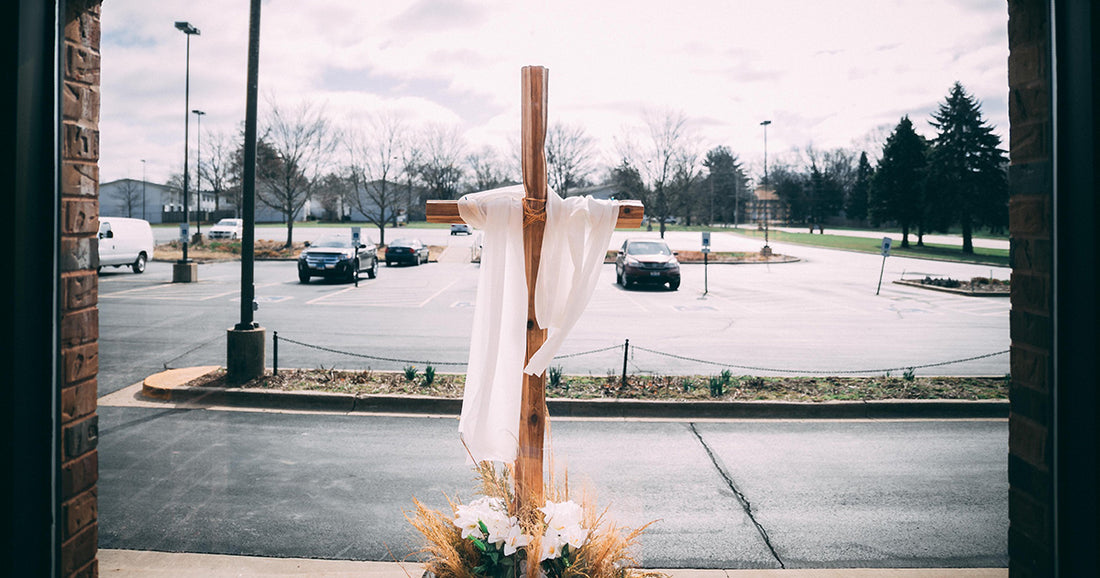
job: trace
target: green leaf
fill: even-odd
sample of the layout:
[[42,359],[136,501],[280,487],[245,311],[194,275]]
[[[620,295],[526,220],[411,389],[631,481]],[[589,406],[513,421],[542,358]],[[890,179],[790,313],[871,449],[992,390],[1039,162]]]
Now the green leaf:
[[471,538],[472,541],[477,548],[482,552],[487,552],[488,550],[486,543],[479,539],[475,538]]

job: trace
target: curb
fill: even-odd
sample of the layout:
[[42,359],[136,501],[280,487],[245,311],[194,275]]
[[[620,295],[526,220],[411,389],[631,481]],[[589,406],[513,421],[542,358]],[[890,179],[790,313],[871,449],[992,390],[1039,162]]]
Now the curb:
[[922,283],[918,281],[902,280],[894,280],[893,283],[901,285],[943,292],[975,297],[1010,297],[1011,293],[1007,291],[1001,292],[978,292],[954,288],[944,287]]
[[[743,401],[662,401],[619,399],[602,399],[584,400],[554,398],[546,400],[550,417],[605,418],[723,419],[949,419],[1008,418],[1009,400],[892,400],[813,402]],[[220,368],[214,365],[169,370],[152,375],[142,381],[142,395],[164,401],[191,402],[253,408],[352,413],[385,413],[460,416],[462,399],[429,396],[360,394],[208,387],[189,387],[183,384]]]

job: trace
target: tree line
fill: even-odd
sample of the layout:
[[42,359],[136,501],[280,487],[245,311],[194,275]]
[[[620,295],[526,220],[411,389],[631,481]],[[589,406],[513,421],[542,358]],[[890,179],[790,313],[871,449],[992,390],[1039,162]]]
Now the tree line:
[[[506,154],[492,148],[471,149],[457,127],[437,124],[413,126],[390,114],[377,115],[358,125],[337,127],[326,115],[323,107],[308,102],[288,110],[271,101],[257,144],[257,201],[279,212],[287,226],[287,246],[292,245],[294,221],[308,200],[320,204],[326,219],[341,220],[355,210],[379,229],[380,243],[385,243],[385,226],[396,226],[399,220],[423,218],[424,200],[446,198],[520,182],[518,150]],[[785,206],[787,221],[813,227],[838,216],[855,225],[898,225],[903,231],[902,247],[909,246],[909,233],[914,232],[919,246],[925,233],[960,226],[964,237],[963,251],[972,252],[971,237],[976,227],[1004,228],[1007,223],[1006,159],[999,140],[982,118],[977,100],[956,83],[929,123],[939,132],[931,141],[917,134],[905,115],[883,143],[879,160],[873,166],[866,151],[804,147],[769,167],[768,186]],[[759,174],[753,179],[737,154],[726,146],[704,147],[682,111],[647,111],[642,129],[625,132],[615,143],[616,165],[601,166],[595,142],[581,126],[552,123],[545,139],[549,185],[564,197],[593,185],[605,185],[617,199],[640,199],[663,236],[666,222],[675,219],[687,224],[747,223],[755,204],[754,187],[763,184]],[[242,133],[209,135],[199,164],[196,187],[214,194],[216,204],[241,207]],[[168,184],[179,188],[183,177],[174,174]]]

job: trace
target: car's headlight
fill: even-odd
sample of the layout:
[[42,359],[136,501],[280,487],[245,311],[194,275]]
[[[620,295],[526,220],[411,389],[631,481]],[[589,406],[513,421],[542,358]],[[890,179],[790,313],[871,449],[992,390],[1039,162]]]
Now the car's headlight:
[[636,266],[640,265],[640,261],[636,258],[632,257],[626,257],[625,261],[624,261],[626,265]]

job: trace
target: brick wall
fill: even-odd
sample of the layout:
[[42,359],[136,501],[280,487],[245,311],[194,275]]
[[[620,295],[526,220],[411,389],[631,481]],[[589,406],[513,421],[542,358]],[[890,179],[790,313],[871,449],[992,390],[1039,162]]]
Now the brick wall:
[[1053,148],[1049,3],[1045,0],[1009,0],[1009,14],[1010,222],[1012,272],[1011,315],[1011,370],[1009,434],[1009,525],[1010,577],[1053,576],[1052,386],[1053,382],[1052,285],[1053,246],[1052,241]]
[[97,397],[98,349],[97,269],[98,189],[100,62],[100,7],[98,2],[71,2],[67,11],[63,48],[62,127],[62,164],[60,209],[61,241],[60,404],[62,432],[61,445],[61,577],[85,577],[98,576],[96,555],[98,539],[97,481],[98,477],[97,444],[98,436]]

